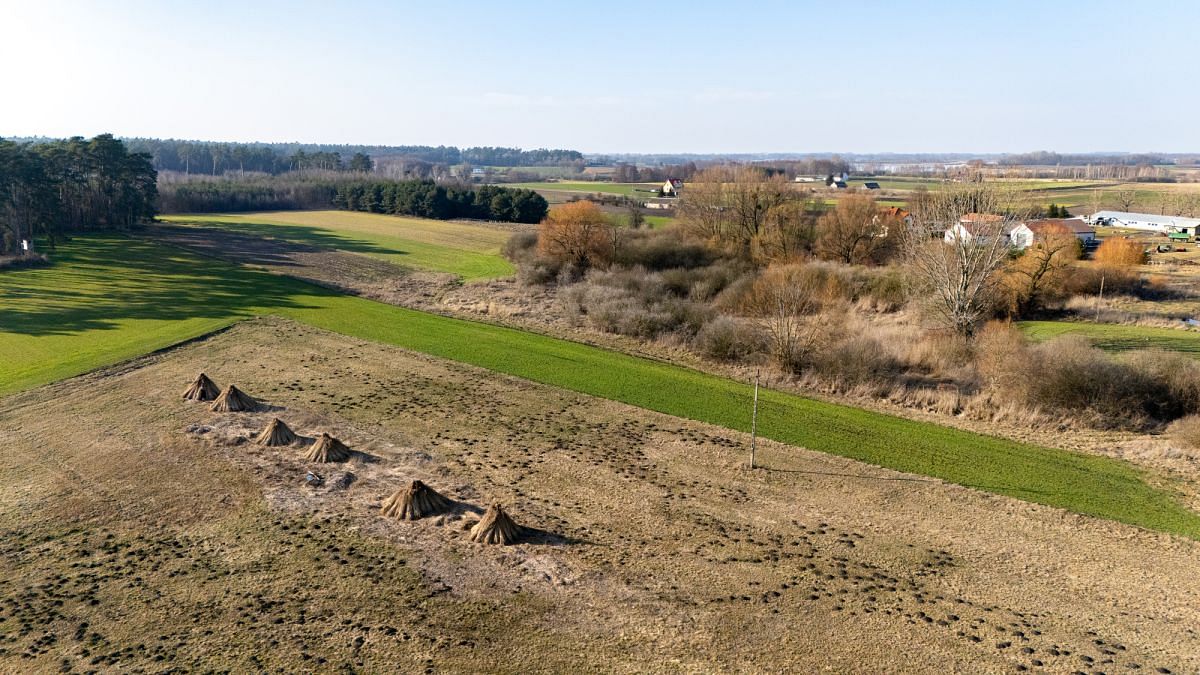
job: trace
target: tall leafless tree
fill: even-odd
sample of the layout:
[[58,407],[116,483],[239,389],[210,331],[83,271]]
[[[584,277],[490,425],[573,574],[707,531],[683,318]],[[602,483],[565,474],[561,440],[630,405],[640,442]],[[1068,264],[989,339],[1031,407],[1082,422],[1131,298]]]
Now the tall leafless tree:
[[[967,336],[995,309],[999,294],[999,270],[1010,253],[1009,232],[1029,213],[1029,206],[1016,195],[994,184],[980,183],[932,191],[913,204],[913,219],[904,236],[903,251],[914,295],[934,324]],[[956,228],[966,214],[986,214],[996,217],[975,219],[968,228],[960,231]]]

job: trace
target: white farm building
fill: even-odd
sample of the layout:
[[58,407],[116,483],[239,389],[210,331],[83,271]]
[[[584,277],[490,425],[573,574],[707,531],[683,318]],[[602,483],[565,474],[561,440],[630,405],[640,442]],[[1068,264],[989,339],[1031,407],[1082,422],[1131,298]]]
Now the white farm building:
[[1122,227],[1133,229],[1153,231],[1165,233],[1176,232],[1194,236],[1200,226],[1200,219],[1161,215],[1112,211],[1101,211],[1092,215],[1088,221],[1095,225]]

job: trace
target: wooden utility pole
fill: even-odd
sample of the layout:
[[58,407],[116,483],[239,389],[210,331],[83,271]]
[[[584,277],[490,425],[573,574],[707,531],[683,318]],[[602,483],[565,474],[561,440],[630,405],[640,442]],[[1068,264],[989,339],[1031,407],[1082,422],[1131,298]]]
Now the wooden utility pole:
[[1104,275],[1102,275],[1099,291],[1099,293],[1096,310],[1096,321],[1099,322],[1102,305],[1105,279]]
[[756,437],[757,415],[759,392],[759,374],[756,370],[752,415],[751,443],[750,454],[750,469],[756,468]]

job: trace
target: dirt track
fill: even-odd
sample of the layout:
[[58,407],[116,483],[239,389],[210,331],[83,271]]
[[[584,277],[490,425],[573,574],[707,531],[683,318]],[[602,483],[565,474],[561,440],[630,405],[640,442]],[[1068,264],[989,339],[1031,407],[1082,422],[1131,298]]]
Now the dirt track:
[[[769,443],[761,454],[770,470],[746,471],[744,436],[269,319],[241,325],[213,338],[107,372],[0,400],[0,428],[13,429],[1,464],[4,546],[0,560],[0,668],[109,667],[127,671],[140,664],[305,670],[562,670],[827,672],[1128,672],[1200,671],[1200,585],[1193,572],[1200,559],[1198,544]],[[306,466],[297,451],[262,450],[243,440],[276,413],[305,435],[328,429],[362,454],[337,468]],[[380,501],[410,478],[421,478],[461,503],[458,515],[444,522],[391,523],[375,516]],[[199,369],[262,397],[278,410],[250,415],[215,414],[178,396]],[[502,549],[470,544],[462,528],[493,498],[503,501],[518,522],[535,530],[528,543]],[[325,488],[302,486],[308,467],[327,474]],[[214,666],[209,645],[231,645]]]

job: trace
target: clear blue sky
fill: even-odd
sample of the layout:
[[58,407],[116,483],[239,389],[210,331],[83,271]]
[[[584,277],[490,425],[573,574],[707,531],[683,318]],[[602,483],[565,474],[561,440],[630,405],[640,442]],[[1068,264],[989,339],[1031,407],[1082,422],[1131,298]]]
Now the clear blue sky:
[[567,147],[591,152],[932,151],[1200,151],[1200,29],[1200,2],[997,1],[679,2],[225,2],[0,0],[0,63],[4,63],[0,136],[96,134],[230,140]]

